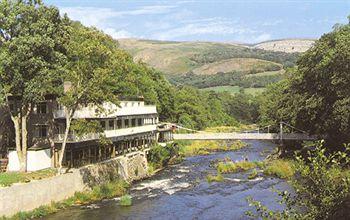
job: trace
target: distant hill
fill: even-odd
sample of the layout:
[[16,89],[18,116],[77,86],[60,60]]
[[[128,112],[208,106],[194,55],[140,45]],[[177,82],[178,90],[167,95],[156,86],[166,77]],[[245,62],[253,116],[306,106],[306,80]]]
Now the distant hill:
[[225,73],[233,71],[233,70],[241,72],[245,72],[258,73],[267,71],[280,70],[283,68],[282,65],[274,62],[259,59],[251,58],[232,58],[230,59],[222,60],[207,64],[205,64],[195,69],[193,69],[193,73],[199,75],[210,75],[215,74],[221,72]]
[[281,52],[292,53],[296,52],[301,53],[299,52],[304,52],[310,48],[316,40],[308,39],[284,39],[282,40],[277,40],[262,42],[257,44],[252,47],[255,48],[273,51],[277,52]]
[[247,45],[231,43],[203,42],[186,42],[164,41],[136,39],[120,39],[118,41],[121,48],[126,50],[133,56],[135,61],[142,61],[163,72],[171,83],[178,85],[188,85],[207,90],[213,89],[214,91],[230,90],[240,91],[236,88],[245,88],[244,91],[262,91],[265,86],[271,83],[279,81],[286,77],[284,68],[294,66],[300,54],[312,45],[313,40],[282,40],[265,42],[254,45]]
[[[133,56],[135,61],[141,60],[153,67],[163,72],[167,75],[182,75],[193,71],[198,74],[215,74],[215,70],[228,72],[245,70],[249,71],[252,70],[253,72],[256,65],[264,65],[265,61],[270,61],[277,64],[273,64],[275,65],[281,64],[285,66],[293,66],[298,56],[295,52],[294,54],[280,52],[268,51],[260,49],[247,47],[248,46],[228,43],[204,42],[179,42],[163,41],[132,39],[120,39],[119,41],[120,47],[126,50]],[[201,69],[206,69],[205,73],[198,73]],[[259,59],[252,62],[252,59]],[[238,59],[233,59],[231,58],[240,58]]]

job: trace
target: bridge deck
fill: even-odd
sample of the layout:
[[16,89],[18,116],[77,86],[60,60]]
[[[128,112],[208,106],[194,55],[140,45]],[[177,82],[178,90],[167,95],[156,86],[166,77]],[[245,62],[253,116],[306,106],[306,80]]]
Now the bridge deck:
[[[280,134],[276,133],[192,133],[190,134],[173,134],[174,141],[175,140],[280,140]],[[286,133],[282,135],[282,139],[285,140],[316,140],[316,136],[310,136],[306,134],[296,133]]]

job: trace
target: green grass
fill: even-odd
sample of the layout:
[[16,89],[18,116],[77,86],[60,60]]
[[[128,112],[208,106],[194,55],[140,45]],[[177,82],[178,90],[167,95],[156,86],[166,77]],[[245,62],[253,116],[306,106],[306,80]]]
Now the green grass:
[[217,165],[217,169],[218,173],[234,173],[242,171],[246,171],[254,168],[257,166],[256,163],[247,161],[231,162],[233,161],[227,161],[223,162],[219,162]]
[[132,204],[132,199],[130,195],[125,195],[121,197],[119,203],[120,206],[131,206]]
[[229,145],[223,142],[215,141],[194,141],[187,145],[182,145],[180,148],[180,153],[185,156],[203,155],[207,155],[211,152],[226,151],[232,151],[240,149],[247,146],[247,144],[241,141],[236,141]]
[[207,181],[208,183],[215,182],[222,182],[224,179],[222,175],[220,174],[219,174],[215,176],[210,174],[206,176]]
[[56,175],[57,174],[57,170],[55,169],[47,169],[43,170],[32,172],[23,173],[19,172],[12,172],[0,173],[0,186],[10,186],[15,183],[22,183],[29,182],[33,180],[39,180],[45,178],[51,177]]
[[20,212],[15,215],[11,217],[0,217],[1,220],[29,219],[38,218],[54,213],[60,210],[65,209],[74,205],[80,205],[92,203],[103,199],[116,197],[117,196],[121,196],[126,194],[129,184],[122,180],[115,180],[117,181],[110,182],[99,186],[95,186],[92,190],[84,192],[77,192],[71,197],[60,202],[53,202],[49,205],[41,206],[31,211],[25,212]]
[[240,92],[241,89],[243,89],[244,93],[254,95],[258,95],[265,91],[266,88],[242,88],[238,86],[217,86],[215,87],[210,87],[202,89],[201,90],[207,91],[224,92],[228,92],[232,95],[234,95]]
[[257,177],[258,173],[256,169],[253,169],[251,173],[249,174],[248,179],[255,179]]
[[201,90],[207,91],[224,92],[228,92],[232,94],[238,93],[239,92],[241,88],[238,86],[217,86],[213,87],[210,87],[202,89]]
[[244,91],[244,93],[249,94],[255,96],[263,93],[266,89],[267,88],[245,88]]
[[289,179],[294,175],[295,171],[294,167],[293,162],[289,160],[285,160],[277,159],[278,160],[274,160],[267,162],[267,164],[264,170],[264,174],[272,176],[275,176],[284,179]]

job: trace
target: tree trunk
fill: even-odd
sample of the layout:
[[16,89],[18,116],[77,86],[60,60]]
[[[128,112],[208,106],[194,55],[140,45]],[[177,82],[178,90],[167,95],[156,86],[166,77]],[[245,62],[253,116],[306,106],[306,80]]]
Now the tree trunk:
[[61,151],[59,158],[59,174],[63,173],[62,172],[62,165],[65,153],[67,141],[69,133],[70,128],[71,120],[73,116],[73,111],[71,110],[67,110],[66,113],[66,125],[64,137],[62,144]]
[[17,153],[20,166],[20,171],[26,172],[25,171],[22,167],[24,168],[23,163],[24,165],[24,161],[22,149],[21,134],[22,136],[21,127],[21,118],[18,116],[11,116],[11,118],[14,124],[15,132],[15,137],[16,151]]
[[28,140],[28,136],[27,123],[28,117],[30,113],[31,109],[30,106],[28,107],[24,107],[21,121],[22,126],[21,127],[21,132],[22,138],[21,136],[22,142],[22,160],[20,160],[20,171],[22,172],[26,172],[27,170],[27,158]]

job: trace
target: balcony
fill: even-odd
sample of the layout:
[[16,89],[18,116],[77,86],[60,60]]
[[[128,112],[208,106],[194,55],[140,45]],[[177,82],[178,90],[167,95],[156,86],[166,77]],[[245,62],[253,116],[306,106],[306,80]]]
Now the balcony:
[[[106,113],[99,114],[97,113],[97,109],[94,107],[85,107],[76,111],[73,117],[73,118],[77,119],[86,118],[114,118],[119,116],[123,116],[142,115],[157,114],[156,106],[151,105],[143,106],[136,106],[118,107],[114,105],[107,105],[107,104],[103,106],[106,110]],[[65,114],[64,110],[57,110],[53,112],[54,118],[65,118]]]
[[[97,133],[88,133],[90,134],[85,134],[81,136],[78,136],[73,134],[69,134],[67,139],[67,143],[74,143],[88,141],[94,140],[98,140],[100,138],[101,134]],[[64,134],[55,134],[53,139],[55,143],[62,143],[64,139]]]
[[[75,143],[87,141],[98,140],[103,135],[108,138],[112,138],[111,139],[129,135],[145,133],[155,131],[157,130],[157,125],[143,125],[145,126],[133,127],[126,128],[111,130],[105,130],[103,134],[101,133],[91,133],[80,136],[75,135],[73,134],[69,134],[68,138],[67,143]],[[54,136],[54,142],[57,143],[62,143],[64,138],[64,134],[57,134],[55,135]]]

